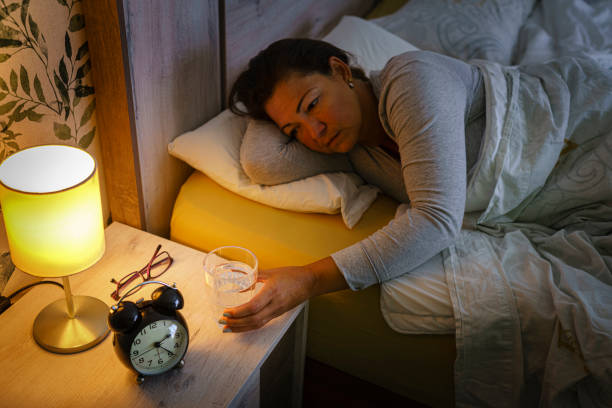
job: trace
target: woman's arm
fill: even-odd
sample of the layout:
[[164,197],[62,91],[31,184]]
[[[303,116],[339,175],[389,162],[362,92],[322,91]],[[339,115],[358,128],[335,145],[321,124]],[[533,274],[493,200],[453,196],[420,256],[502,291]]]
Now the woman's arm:
[[[433,62],[412,56],[400,56],[394,58],[383,71],[380,101],[380,115],[386,130],[397,143],[401,158],[402,174],[406,191],[410,199],[410,206],[401,212],[387,225],[367,238],[354,245],[331,255],[354,291],[370,285],[392,279],[410,271],[450,245],[460,231],[465,205],[466,174],[465,139],[465,120],[468,91],[460,77],[447,67],[455,63],[457,69],[471,70],[469,65],[446,57],[436,56]],[[447,59],[434,64],[440,58]]]
[[250,302],[240,306],[224,310],[224,316],[220,318],[225,322],[224,331],[239,332],[256,329],[261,327],[274,318],[293,308],[311,297],[318,295],[348,288],[346,280],[330,256],[305,266],[280,268],[260,271],[258,280],[265,283]]

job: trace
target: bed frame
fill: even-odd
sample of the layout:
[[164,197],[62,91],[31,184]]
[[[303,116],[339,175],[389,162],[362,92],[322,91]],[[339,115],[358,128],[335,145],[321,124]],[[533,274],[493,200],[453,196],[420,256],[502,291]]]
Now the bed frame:
[[168,238],[171,211],[180,187],[191,172],[192,168],[167,154],[167,144],[177,136],[200,125],[220,112],[224,107],[228,88],[251,57],[274,40],[285,37],[312,37],[323,34],[345,14],[364,15],[375,6],[376,0],[182,0],[178,2],[162,0],[142,1],[116,0],[83,1],[96,95],[97,126],[102,148],[102,164],[112,219]]

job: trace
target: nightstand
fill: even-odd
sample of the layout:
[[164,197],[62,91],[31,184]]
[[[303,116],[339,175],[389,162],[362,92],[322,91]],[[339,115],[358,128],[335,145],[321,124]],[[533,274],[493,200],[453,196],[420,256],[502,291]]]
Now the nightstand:
[[[0,399],[0,406],[25,407],[35,406],[56,407],[131,407],[170,406],[226,407],[301,406],[307,315],[307,302],[268,323],[265,327],[249,333],[221,333],[204,294],[204,280],[202,264],[204,253],[119,223],[113,223],[106,230],[106,252],[102,259],[90,269],[71,277],[72,294],[95,296],[110,305],[115,304],[109,294],[115,289],[109,280],[141,268],[147,262],[158,243],[174,257],[174,264],[160,279],[171,285],[174,281],[186,300],[182,313],[189,325],[190,341],[184,367],[160,376],[147,377],[143,385],[136,385],[135,374],[121,364],[112,347],[112,333],[94,348],[75,354],[61,355],[45,351],[36,344],[32,336],[32,325],[37,314],[48,303],[63,297],[63,291],[52,285],[40,285],[31,290],[0,316],[0,350],[2,395]],[[157,285],[147,285],[130,299],[135,301],[141,297],[148,299]]]

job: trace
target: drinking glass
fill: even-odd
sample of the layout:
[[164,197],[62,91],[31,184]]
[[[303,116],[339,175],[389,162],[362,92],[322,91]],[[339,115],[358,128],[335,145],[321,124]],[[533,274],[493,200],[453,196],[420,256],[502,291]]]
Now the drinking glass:
[[209,293],[216,312],[215,321],[221,317],[223,309],[238,306],[247,302],[252,298],[257,281],[258,261],[255,255],[248,249],[236,246],[222,246],[211,251],[205,256],[204,263],[205,280],[209,289]]

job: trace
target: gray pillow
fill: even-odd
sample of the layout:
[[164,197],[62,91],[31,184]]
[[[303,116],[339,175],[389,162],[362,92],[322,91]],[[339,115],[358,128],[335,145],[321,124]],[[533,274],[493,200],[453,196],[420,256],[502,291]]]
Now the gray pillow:
[[309,149],[296,140],[290,138],[281,132],[275,124],[266,121],[250,120],[243,138],[240,153],[240,162],[244,171],[253,183],[265,185],[274,185],[286,183],[323,173],[340,172],[353,172],[352,167],[347,156],[343,154],[325,154],[313,151]]
[[514,50],[518,40],[518,35],[521,27],[533,9],[536,0],[410,0],[404,6],[394,13],[372,21],[419,48],[429,50],[464,60],[483,59],[509,65],[513,63]]

